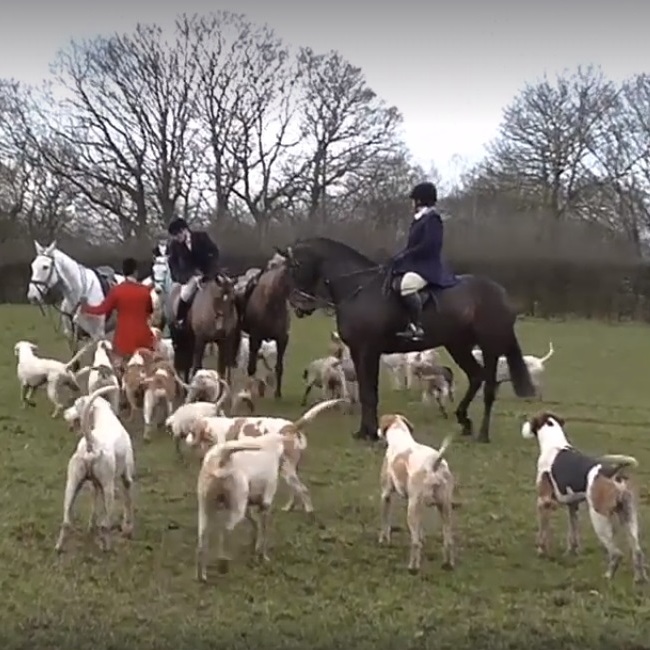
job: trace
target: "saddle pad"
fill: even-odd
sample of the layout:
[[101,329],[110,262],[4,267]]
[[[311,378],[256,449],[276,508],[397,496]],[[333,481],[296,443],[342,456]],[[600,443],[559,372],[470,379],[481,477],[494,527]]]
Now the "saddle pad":
[[[109,277],[99,269],[92,269],[96,276],[100,284],[104,299],[105,299],[111,287],[116,284],[114,276]],[[105,333],[111,332],[115,329],[117,317],[114,311],[109,318],[105,319]],[[112,269],[109,270],[113,273]]]

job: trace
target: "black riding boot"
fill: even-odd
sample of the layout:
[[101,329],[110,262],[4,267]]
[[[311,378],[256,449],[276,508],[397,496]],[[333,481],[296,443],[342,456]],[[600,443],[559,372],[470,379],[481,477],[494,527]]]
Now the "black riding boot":
[[185,326],[185,321],[189,313],[190,303],[182,299],[179,299],[177,310],[176,319],[176,327],[180,329]]
[[416,292],[406,296],[399,296],[407,310],[410,321],[409,326],[403,331],[396,335],[401,338],[407,338],[413,340],[422,340],[424,337],[424,331],[421,323],[421,319],[423,308],[422,300],[420,294]]

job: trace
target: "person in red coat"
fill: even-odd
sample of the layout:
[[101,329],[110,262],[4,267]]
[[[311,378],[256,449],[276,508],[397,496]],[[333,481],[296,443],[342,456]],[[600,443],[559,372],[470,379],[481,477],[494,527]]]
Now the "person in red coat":
[[103,315],[108,318],[114,310],[117,314],[117,320],[113,343],[113,348],[115,352],[124,358],[128,358],[140,347],[153,349],[155,341],[154,336],[149,324],[149,319],[153,311],[153,306],[150,293],[152,289],[140,283],[136,280],[137,262],[132,258],[126,258],[123,263],[124,282],[112,287],[103,302],[95,307],[82,302],[81,309],[83,313],[99,316]]

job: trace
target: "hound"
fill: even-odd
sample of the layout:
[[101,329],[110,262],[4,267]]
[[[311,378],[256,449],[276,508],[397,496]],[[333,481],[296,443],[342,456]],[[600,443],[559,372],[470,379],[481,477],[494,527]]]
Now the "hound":
[[198,401],[217,402],[225,392],[229,392],[229,385],[222,379],[217,371],[212,369],[198,369],[193,376],[188,388],[188,392],[185,401],[187,403]]
[[14,347],[14,353],[18,360],[16,371],[21,388],[21,407],[36,406],[32,399],[34,391],[39,387],[45,384],[48,398],[55,407],[51,418],[55,418],[60,414],[64,407],[60,393],[63,386],[67,386],[77,393],[81,392],[76,375],[70,370],[93,344],[92,340],[78,351],[69,362],[65,363],[54,359],[43,358],[36,355],[39,346],[31,342],[23,340],[16,343]]
[[301,406],[306,406],[308,397],[314,387],[320,388],[324,398],[348,398],[347,385],[341,365],[341,360],[334,356],[330,356],[316,359],[309,363],[303,372],[303,380],[305,384],[305,388],[301,402]]
[[68,463],[63,509],[63,520],[55,550],[61,553],[67,535],[72,526],[72,516],[75,500],[85,482],[90,481],[93,485],[95,493],[90,527],[95,528],[99,499],[103,499],[103,511],[99,526],[101,547],[105,550],[109,550],[111,521],[114,503],[115,479],[120,477],[124,492],[124,507],[121,532],[126,536],[132,535],[133,522],[132,486],[135,472],[135,464],[130,436],[103,395],[116,391],[114,387],[103,387],[88,396],[79,397],[64,413],[64,418],[72,428],[79,428],[82,436]]
[[[545,363],[554,355],[554,348],[552,342],[549,342],[549,351],[545,356],[540,358],[533,355],[524,355],[523,360],[527,367],[537,394],[538,399],[542,400],[543,377],[545,370]],[[497,365],[497,384],[506,383],[512,381],[505,356],[501,356],[498,360]],[[472,355],[479,364],[483,365],[483,358],[482,351],[476,346],[472,351]]]
[[413,425],[403,416],[396,414],[381,416],[378,432],[379,438],[386,441],[387,447],[380,477],[381,495],[381,529],[379,537],[379,544],[389,543],[391,532],[390,514],[392,495],[396,493],[407,500],[407,521],[411,537],[411,545],[408,572],[415,573],[420,570],[422,549],[424,537],[423,522],[425,508],[435,504],[442,521],[443,547],[443,567],[449,569],[454,568],[454,546],[452,521],[454,478],[444,457],[451,443],[451,437],[445,438],[440,450],[416,442],[413,438]]
[[274,417],[208,417],[197,420],[192,427],[191,433],[185,438],[189,447],[198,447],[204,452],[216,444],[222,444],[231,440],[236,440],[243,436],[250,437],[257,437],[270,432],[280,433],[284,435],[284,449],[281,473],[291,492],[289,499],[283,510],[288,511],[293,509],[296,495],[302,502],[305,512],[312,513],[314,509],[308,489],[300,479],[297,474],[301,458],[307,446],[307,439],[301,430],[320,413],[339,404],[343,400],[328,400],[315,405],[295,421]]
[[647,582],[644,554],[640,546],[637,505],[628,478],[620,474],[625,468],[638,466],[637,460],[631,456],[617,455],[607,455],[596,458],[590,457],[575,449],[569,442],[564,431],[564,419],[548,411],[543,411],[526,421],[522,426],[521,433],[524,438],[537,438],[540,451],[537,464],[536,480],[538,521],[537,547],[539,555],[547,555],[549,548],[550,513],[560,504],[568,506],[569,516],[568,541],[568,552],[577,553],[579,545],[578,514],[579,503],[586,501],[594,531],[607,551],[608,561],[605,576],[608,580],[614,577],[623,555],[614,539],[614,520],[618,520],[625,529],[632,549],[632,560],[635,583]]
[[119,416],[120,402],[120,395],[121,385],[110,357],[111,343],[105,340],[100,340],[97,344],[92,364],[81,369],[76,374],[77,378],[88,371],[88,388],[87,392],[90,394],[105,386],[111,386],[116,389],[110,395],[110,402],[115,413]]
[[[245,518],[249,518],[255,529],[254,553],[263,561],[268,561],[267,548],[268,516],[277,490],[279,469],[283,453],[283,434],[273,433],[253,439],[232,440],[212,447],[203,459],[197,483],[198,523],[197,558],[197,579],[204,583],[207,579],[207,549],[211,515],[212,511],[217,509],[225,511],[225,517],[221,517],[218,541],[218,570],[222,573],[227,572],[230,560],[226,554],[232,531]],[[257,506],[259,518],[253,517],[251,506]]]

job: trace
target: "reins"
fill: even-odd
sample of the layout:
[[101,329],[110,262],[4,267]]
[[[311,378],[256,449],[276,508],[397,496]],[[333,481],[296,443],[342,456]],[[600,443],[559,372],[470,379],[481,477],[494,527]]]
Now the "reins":
[[324,278],[323,283],[328,289],[332,300],[327,300],[321,296],[314,295],[299,289],[293,289],[291,295],[297,295],[323,305],[321,308],[325,309],[332,316],[332,310],[336,311],[336,306],[353,299],[364,289],[368,286],[375,276],[371,278],[366,282],[359,284],[350,294],[345,296],[337,302],[333,302],[332,288],[332,284],[339,280],[364,274],[369,273],[377,274],[387,269],[388,265],[376,265],[371,267],[357,270],[339,275],[332,278]]

